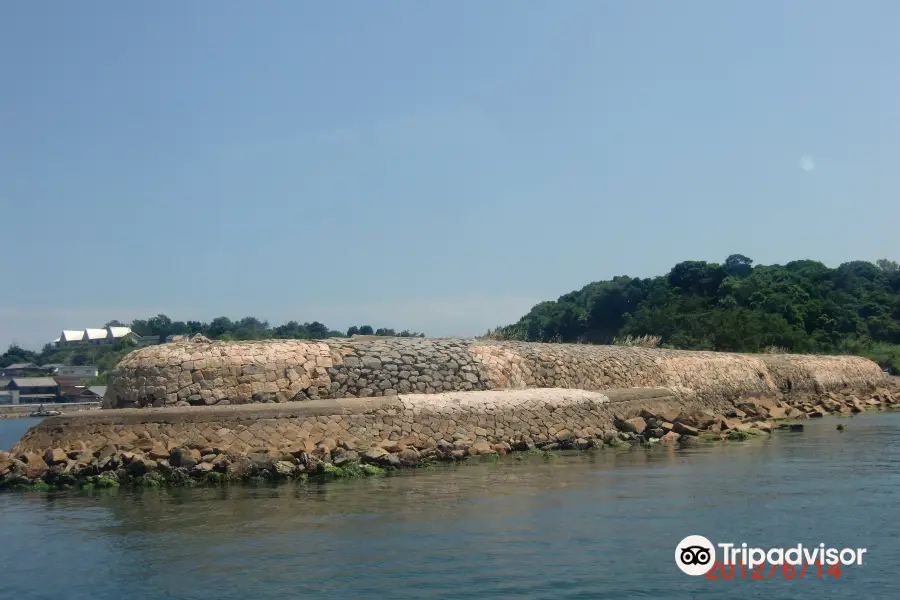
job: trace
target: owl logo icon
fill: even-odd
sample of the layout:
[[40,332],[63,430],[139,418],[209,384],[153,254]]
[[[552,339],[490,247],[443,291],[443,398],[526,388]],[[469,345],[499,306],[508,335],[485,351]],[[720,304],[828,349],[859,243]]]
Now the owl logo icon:
[[676,547],[675,554],[675,561],[680,570],[689,576],[699,576],[704,575],[715,565],[715,545],[705,537],[697,535],[686,536]]

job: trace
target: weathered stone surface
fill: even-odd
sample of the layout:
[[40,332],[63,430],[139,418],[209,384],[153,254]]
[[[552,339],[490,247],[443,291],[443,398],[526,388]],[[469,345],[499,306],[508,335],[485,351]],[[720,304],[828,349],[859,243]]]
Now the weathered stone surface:
[[[883,380],[883,372],[872,362],[859,357],[787,355],[748,355],[605,346],[411,338],[330,339],[321,341],[275,340],[249,342],[213,342],[197,338],[140,349],[126,356],[113,372],[104,402],[105,407],[208,405],[279,402],[317,398],[392,396],[396,394],[495,389],[566,388],[596,391],[615,388],[666,387],[707,399],[729,400],[753,394],[756,411],[777,407],[776,395],[786,390],[798,392],[840,391],[847,384],[873,387]],[[674,417],[647,408],[649,416],[660,416],[671,422]]]
[[376,446],[371,448],[364,453],[363,458],[369,461],[377,462],[383,457],[389,454],[386,450],[380,447]]
[[44,461],[49,465],[54,465],[68,462],[68,454],[60,448],[53,448],[51,449],[47,449],[44,455]]
[[555,434],[554,437],[555,440],[560,443],[565,443],[571,441],[575,437],[572,432],[566,429],[562,429]]
[[401,451],[396,455],[401,465],[409,467],[410,466],[414,466],[422,462],[420,453],[414,449],[407,449]]
[[483,439],[475,441],[469,448],[469,453],[473,455],[489,454],[494,453],[494,451],[490,443]]
[[333,452],[332,457],[333,464],[337,466],[341,466],[347,463],[355,462],[359,460],[359,455],[356,451],[339,448]]
[[295,472],[295,467],[292,463],[285,461],[276,461],[272,469],[275,474],[285,477],[290,476]]
[[134,476],[139,476],[147,473],[151,466],[146,463],[150,462],[142,457],[133,457],[127,464],[127,469],[128,473]]
[[669,432],[663,435],[660,439],[661,443],[669,444],[673,444],[679,441],[681,436],[677,433],[673,431],[669,431]]
[[248,455],[247,457],[253,464],[256,470],[260,471],[273,469],[276,462],[277,462],[274,457],[266,453],[255,452]]
[[172,450],[168,458],[169,464],[175,467],[189,469],[193,468],[198,462],[197,458],[194,457],[189,449],[182,447],[178,447]]
[[647,426],[645,419],[641,417],[635,417],[627,421],[631,426],[628,430],[634,433],[639,434],[643,433]]
[[243,477],[251,475],[256,472],[256,467],[252,460],[245,456],[234,457],[234,460],[229,460],[226,467],[226,473],[232,477]]
[[772,419],[780,419],[785,418],[786,412],[784,408],[779,406],[776,406],[769,409],[768,417]]
[[699,435],[698,429],[694,427],[679,422],[674,423],[673,431],[682,436],[695,436]]

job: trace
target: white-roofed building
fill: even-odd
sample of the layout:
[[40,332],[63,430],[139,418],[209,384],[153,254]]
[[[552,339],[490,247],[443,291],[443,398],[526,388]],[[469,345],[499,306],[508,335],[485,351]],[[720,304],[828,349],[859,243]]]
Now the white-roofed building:
[[141,344],[144,339],[132,331],[130,327],[118,326],[107,327],[108,336],[107,337],[109,343],[120,343],[128,341],[137,344]]
[[60,347],[68,346],[82,343],[85,338],[85,330],[63,330],[56,344]]
[[115,344],[129,341],[139,345],[148,342],[152,343],[156,338],[149,338],[145,339],[133,332],[130,327],[122,326],[108,326],[103,328],[88,328],[79,331],[71,330],[64,330],[60,336],[51,343],[56,347],[65,347],[86,344],[96,345],[105,344]]
[[84,341],[90,344],[102,344],[107,342],[108,333],[106,329],[92,328],[86,328],[84,331]]
[[107,338],[111,341],[119,341],[129,337],[135,337],[136,334],[133,333],[130,327],[120,326],[109,326],[106,328],[107,334]]

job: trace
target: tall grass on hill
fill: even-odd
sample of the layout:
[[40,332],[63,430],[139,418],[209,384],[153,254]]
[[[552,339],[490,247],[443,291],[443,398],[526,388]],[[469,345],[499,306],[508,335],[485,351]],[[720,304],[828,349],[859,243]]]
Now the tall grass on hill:
[[661,336],[655,335],[640,335],[636,336],[628,335],[623,337],[617,337],[612,340],[612,344],[618,346],[649,348],[659,348],[662,340]]
[[845,354],[862,356],[868,358],[888,370],[891,375],[900,375],[900,344],[892,344],[880,342],[865,343],[858,340],[847,340],[841,344],[839,350],[841,354]]

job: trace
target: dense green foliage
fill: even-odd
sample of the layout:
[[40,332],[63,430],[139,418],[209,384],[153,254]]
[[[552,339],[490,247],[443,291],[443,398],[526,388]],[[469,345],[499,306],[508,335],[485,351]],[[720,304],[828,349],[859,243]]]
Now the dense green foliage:
[[[374,328],[369,325],[351,326],[346,334],[330,329],[320,322],[302,323],[291,321],[283,325],[272,327],[268,322],[249,317],[234,321],[226,317],[218,317],[209,322],[191,321],[172,321],[168,316],[161,314],[154,317],[136,320],[127,325],[115,320],[105,324],[109,326],[130,326],[133,332],[145,339],[162,342],[170,335],[188,335],[201,334],[212,339],[225,340],[306,339],[323,339],[333,337],[348,337],[354,335],[374,335],[408,337],[424,337],[424,334],[405,330],[398,332],[389,328]],[[135,348],[131,343],[113,345],[79,346],[56,348],[48,344],[39,353],[24,349],[14,344],[0,356],[0,368],[16,363],[33,363],[39,365],[56,363],[72,365],[97,365],[101,375],[95,383],[105,383],[105,373],[111,370],[123,356]]]
[[[398,333],[393,329],[381,328],[375,330],[369,325],[351,326],[346,333],[329,329],[326,325],[316,321],[301,324],[296,321],[290,321],[282,325],[273,327],[266,321],[261,321],[254,317],[247,317],[234,321],[226,317],[217,317],[208,323],[196,321],[173,321],[165,315],[158,315],[149,319],[134,320],[130,325],[134,333],[142,337],[155,337],[164,342],[168,335],[185,335],[202,334],[212,339],[227,340],[298,339],[323,339],[333,337],[348,337],[356,334],[413,337],[421,337],[425,335],[405,330]],[[106,325],[118,325],[117,321]]]
[[679,262],[667,275],[644,279],[620,276],[608,281],[595,282],[552,301],[540,303],[516,323],[490,332],[491,338],[607,344],[622,336],[660,335],[664,347],[747,352],[759,352],[775,346],[792,352],[849,353],[868,356],[883,366],[900,372],[900,266],[894,261],[880,260],[875,263],[857,261],[845,263],[834,269],[812,260],[793,261],[785,265],[753,266],[753,261],[742,255],[730,255],[723,264],[700,261]]

